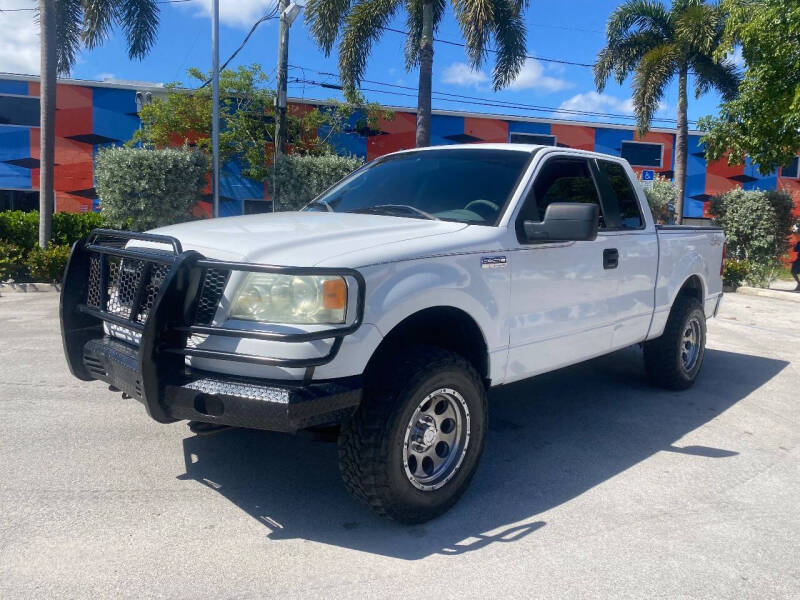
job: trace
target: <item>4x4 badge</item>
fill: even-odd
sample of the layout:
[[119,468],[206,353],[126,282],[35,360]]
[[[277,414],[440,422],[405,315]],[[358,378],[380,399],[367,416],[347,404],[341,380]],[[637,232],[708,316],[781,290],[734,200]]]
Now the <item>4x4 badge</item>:
[[485,256],[481,258],[481,268],[505,268],[507,263],[506,256]]

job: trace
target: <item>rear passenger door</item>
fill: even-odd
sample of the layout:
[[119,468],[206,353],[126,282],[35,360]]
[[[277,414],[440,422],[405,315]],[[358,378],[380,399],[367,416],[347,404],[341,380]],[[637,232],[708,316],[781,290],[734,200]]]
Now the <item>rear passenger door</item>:
[[636,188],[631,183],[632,170],[621,162],[597,158],[589,161],[593,167],[605,210],[605,229],[598,234],[598,238],[603,240],[606,255],[604,263],[606,280],[616,291],[608,298],[610,314],[614,321],[611,349],[621,348],[644,340],[648,332],[653,312],[655,287],[658,264],[658,242],[651,216],[643,214]]

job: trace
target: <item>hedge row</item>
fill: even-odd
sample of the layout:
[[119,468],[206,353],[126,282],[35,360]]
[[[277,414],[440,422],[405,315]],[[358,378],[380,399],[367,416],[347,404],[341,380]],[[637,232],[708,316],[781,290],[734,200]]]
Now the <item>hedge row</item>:
[[60,282],[68,259],[71,245],[76,241],[87,236],[91,230],[105,225],[102,215],[95,213],[57,213],[53,215],[53,241],[50,247],[43,249],[38,246],[38,234],[39,216],[38,212],[4,211],[0,213],[0,282],[9,280],[18,281]]

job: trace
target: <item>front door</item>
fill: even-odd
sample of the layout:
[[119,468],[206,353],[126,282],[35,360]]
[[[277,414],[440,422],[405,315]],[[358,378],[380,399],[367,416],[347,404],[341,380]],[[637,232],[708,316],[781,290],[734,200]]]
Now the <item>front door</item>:
[[600,206],[600,232],[606,231],[605,217],[596,180],[597,170],[589,159],[566,155],[550,156],[537,170],[516,217],[517,245],[511,255],[511,291],[509,317],[510,341],[507,381],[514,381],[606,353],[611,350],[615,324],[610,306],[617,293],[618,281],[608,263],[616,246],[616,238],[600,235],[593,241],[554,243],[526,243],[521,225],[524,220],[541,221],[547,206],[554,202],[589,202]]

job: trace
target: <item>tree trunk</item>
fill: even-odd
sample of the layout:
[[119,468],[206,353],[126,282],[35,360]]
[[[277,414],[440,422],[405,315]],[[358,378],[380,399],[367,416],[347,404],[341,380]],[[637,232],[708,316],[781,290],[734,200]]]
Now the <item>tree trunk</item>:
[[433,0],[425,0],[423,4],[423,23],[420,47],[420,61],[416,137],[416,147],[430,146],[431,110],[432,76],[433,50]]
[[684,63],[679,70],[679,86],[676,141],[674,178],[676,194],[675,201],[675,224],[681,224],[683,219],[683,211],[685,192],[688,143],[687,94],[688,66]]
[[39,245],[44,249],[51,239],[52,223],[52,216],[54,208],[54,183],[53,179],[54,163],[56,95],[57,75],[56,48],[56,15],[55,0],[39,0],[39,9],[41,44],[40,85],[40,179],[39,184],[40,192],[39,211],[40,209]]

